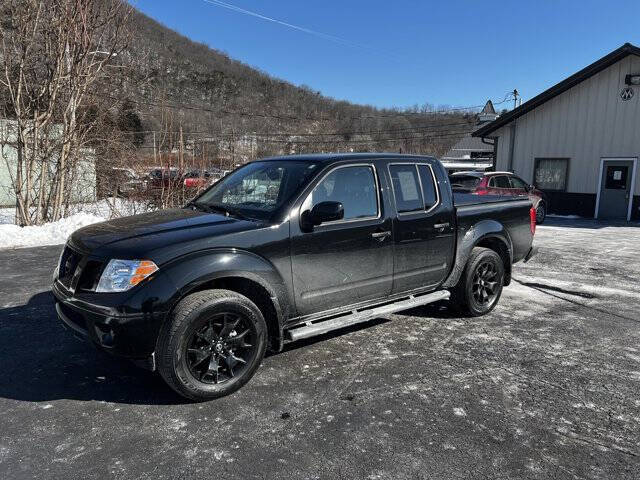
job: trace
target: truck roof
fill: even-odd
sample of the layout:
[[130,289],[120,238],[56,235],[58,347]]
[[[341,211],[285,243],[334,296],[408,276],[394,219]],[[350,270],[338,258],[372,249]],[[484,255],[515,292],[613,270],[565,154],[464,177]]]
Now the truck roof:
[[343,160],[400,159],[415,161],[419,159],[426,159],[435,160],[435,157],[424,155],[414,155],[394,153],[324,153],[322,154],[304,154],[288,155],[269,157],[259,160],[262,161],[278,161],[289,160],[302,161],[325,162],[331,162]]

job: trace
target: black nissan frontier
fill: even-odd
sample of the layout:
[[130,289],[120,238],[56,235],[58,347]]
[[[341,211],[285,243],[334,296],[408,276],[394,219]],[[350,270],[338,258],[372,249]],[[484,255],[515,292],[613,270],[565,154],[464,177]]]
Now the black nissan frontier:
[[433,157],[366,153],[282,156],[251,162],[230,173],[183,207],[110,220],[79,229],[68,240],[54,274],[53,288],[58,316],[66,326],[101,349],[158,372],[175,391],[192,401],[222,397],[240,388],[253,376],[267,350],[278,352],[287,343],[421,305],[444,300],[464,315],[480,316],[495,308],[504,286],[510,285],[512,264],[534,254],[535,212],[528,197],[504,197],[453,192],[444,167]]

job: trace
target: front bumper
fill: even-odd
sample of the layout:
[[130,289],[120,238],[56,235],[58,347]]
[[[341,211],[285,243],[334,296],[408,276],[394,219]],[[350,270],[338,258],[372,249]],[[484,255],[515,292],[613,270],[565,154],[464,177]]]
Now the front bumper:
[[52,291],[56,299],[56,312],[63,325],[70,330],[77,338],[88,341],[100,349],[116,356],[127,358],[135,361],[145,367],[153,369],[153,355],[160,326],[164,318],[164,313],[156,313],[150,312],[121,315],[115,309],[82,301],[76,298],[57,281],[53,283]]

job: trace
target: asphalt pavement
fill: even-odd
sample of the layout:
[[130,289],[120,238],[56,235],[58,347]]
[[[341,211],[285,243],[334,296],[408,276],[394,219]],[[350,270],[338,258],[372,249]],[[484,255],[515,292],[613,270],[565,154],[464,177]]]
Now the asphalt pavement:
[[61,246],[0,251],[0,479],[172,478],[279,479],[550,479],[640,479],[640,227],[553,219],[535,235],[540,252],[529,264],[515,266],[513,286],[506,288],[498,308],[488,316],[474,319],[456,317],[442,304],[392,315],[349,330],[289,345],[283,353],[267,356],[255,377],[235,395],[206,403],[186,403],[153,374],[107,356],[76,340],[56,319],[49,283]]

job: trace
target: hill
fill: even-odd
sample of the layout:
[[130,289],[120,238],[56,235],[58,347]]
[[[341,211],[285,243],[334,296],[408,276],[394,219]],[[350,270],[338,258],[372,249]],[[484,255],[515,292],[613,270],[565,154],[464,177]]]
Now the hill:
[[[230,58],[225,54],[206,45],[192,41],[138,11],[134,11],[130,21],[133,36],[129,50],[131,70],[117,93],[128,109],[142,117],[140,123],[130,122],[129,128],[141,130],[143,147],[152,148],[152,132],[177,131],[182,126],[184,146],[207,142],[216,144],[218,150],[248,150],[240,158],[270,154],[315,151],[362,151],[379,150],[442,154],[464,133],[470,130],[475,121],[475,114],[461,112],[435,113],[428,105],[411,111],[386,110],[329,98],[306,87],[295,86]],[[166,145],[178,143],[176,137]]]

